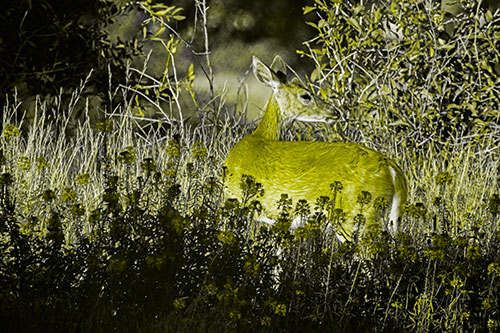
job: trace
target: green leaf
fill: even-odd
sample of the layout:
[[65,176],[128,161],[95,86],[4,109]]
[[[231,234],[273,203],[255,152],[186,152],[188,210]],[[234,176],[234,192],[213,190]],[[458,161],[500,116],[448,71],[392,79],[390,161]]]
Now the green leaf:
[[391,123],[389,123],[389,126],[409,126],[409,124],[403,120],[402,119],[398,119],[400,120],[397,120]]
[[316,49],[311,49],[312,52],[319,55],[323,55],[324,54],[322,50]]
[[364,6],[360,4],[361,5],[356,6],[354,9],[354,15],[357,15],[365,9],[365,7]]
[[493,15],[491,11],[489,9],[485,14],[486,19],[491,22],[492,20],[493,22]]
[[318,80],[320,76],[320,70],[317,66],[317,68],[315,68],[311,74],[310,78],[313,82]]
[[316,9],[316,7],[306,6],[303,9],[303,14],[305,15]]
[[446,108],[448,110],[455,109],[459,109],[457,110],[461,109],[461,106],[458,105],[453,103],[449,103]]
[[166,30],[166,27],[165,26],[161,26],[154,35],[153,37],[157,37],[161,34]]
[[378,7],[374,10],[373,15],[373,17],[374,23],[378,23],[380,20],[382,16],[381,11],[382,10]]
[[397,16],[399,10],[398,6],[395,1],[392,1],[390,7],[391,12],[396,16]]
[[359,23],[354,18],[348,17],[350,18],[347,18],[348,23],[349,23],[357,30],[359,31],[357,32],[362,32],[362,29]]
[[314,28],[319,30],[319,28],[315,23],[311,22],[306,22],[306,24],[313,27]]
[[170,9],[165,9],[167,10],[161,10],[157,12],[154,12],[155,15],[160,16],[166,16],[170,11]]

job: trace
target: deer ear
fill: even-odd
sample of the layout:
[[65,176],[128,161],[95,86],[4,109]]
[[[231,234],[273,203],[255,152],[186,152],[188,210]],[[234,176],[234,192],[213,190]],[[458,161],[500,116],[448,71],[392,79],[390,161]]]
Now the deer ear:
[[274,72],[278,74],[281,73],[286,79],[287,71],[287,65],[284,61],[281,56],[277,55],[274,58],[272,63],[270,67]]
[[274,89],[276,89],[281,83],[279,77],[266,65],[259,59],[255,56],[253,56],[253,61],[252,63],[253,67],[253,71],[255,76],[259,82]]

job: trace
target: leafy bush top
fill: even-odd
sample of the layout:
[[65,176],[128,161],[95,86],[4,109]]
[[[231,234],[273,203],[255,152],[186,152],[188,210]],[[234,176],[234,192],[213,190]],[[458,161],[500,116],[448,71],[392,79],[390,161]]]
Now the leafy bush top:
[[319,80],[322,95],[331,99],[342,109],[351,126],[360,127],[365,122],[387,125],[394,131],[404,131],[417,142],[430,139],[435,142],[463,133],[488,132],[492,122],[498,118],[499,97],[497,91],[499,84],[500,67],[498,50],[500,43],[500,17],[480,7],[477,1],[464,1],[460,14],[452,18],[439,8],[439,3],[405,0],[391,2],[387,4],[379,3],[366,7],[353,1],[315,1],[314,6],[305,7],[305,12],[315,12],[319,17],[318,21],[308,23],[317,29],[317,37],[305,44],[309,47],[309,56],[316,61],[317,67],[311,75],[313,81]]

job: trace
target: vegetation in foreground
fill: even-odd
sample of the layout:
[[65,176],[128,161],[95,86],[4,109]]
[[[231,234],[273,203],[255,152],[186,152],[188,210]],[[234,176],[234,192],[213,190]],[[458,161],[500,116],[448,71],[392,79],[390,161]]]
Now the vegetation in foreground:
[[[422,29],[437,32],[444,28],[432,8],[421,8],[409,1],[399,6],[363,8],[344,2],[329,7],[320,1],[304,10],[327,15],[317,25],[319,39],[306,45],[318,66],[311,76],[321,83],[311,85],[322,97],[335,99],[347,120],[338,129],[345,136],[393,155],[407,174],[411,192],[399,233],[393,236],[381,229],[341,244],[325,223],[343,218],[330,204],[329,198],[321,197],[313,208],[284,195],[277,203],[282,215],[273,227],[253,222],[261,188],[251,177],[244,177],[240,185],[246,199],[239,202],[223,197],[224,173],[220,165],[235,142],[249,130],[225,117],[223,94],[202,103],[193,93],[193,69],[186,71],[186,80],[171,82],[167,71],[175,71],[171,61],[166,65],[167,74],[154,90],[172,108],[181,89],[189,93],[204,116],[200,125],[189,129],[179,117],[164,117],[164,128],[143,130],[135,122],[142,87],[123,87],[109,92],[111,111],[96,125],[86,119],[69,139],[64,133],[82,88],[76,91],[65,112],[39,100],[31,126],[25,132],[15,116],[21,105],[13,98],[5,104],[1,138],[0,173],[0,319],[7,331],[240,331],[252,330],[399,331],[496,331],[499,324],[500,233],[498,227],[500,200],[498,193],[498,102],[495,95],[498,80],[494,77],[496,48],[483,48],[481,43],[496,43],[499,18],[471,2],[456,25],[459,33],[442,42],[433,34],[421,34]],[[329,128],[315,130],[299,127],[284,133],[286,137],[322,140],[339,139]],[[381,14],[407,28],[397,42],[382,39]],[[288,227],[295,216],[304,219],[304,226],[291,233]],[[372,202],[367,194],[359,199],[360,210]],[[121,104],[114,105],[117,91],[124,93]],[[48,122],[47,116],[57,111],[57,122]],[[342,187],[332,179],[332,195]],[[175,56],[175,43],[168,44],[171,58]],[[447,83],[463,89],[440,89]],[[334,58],[331,54],[345,54],[345,59]],[[335,8],[340,15],[327,16]],[[479,66],[458,66],[468,62]]]
[[[1,315],[8,331],[132,331],[293,330],[299,329],[336,330],[492,331],[497,328],[500,267],[498,220],[500,197],[494,194],[485,202],[484,219],[471,218],[467,227],[453,228],[446,211],[465,204],[434,198],[435,210],[421,203],[407,204],[401,232],[394,237],[380,229],[351,242],[339,243],[335,235],[326,228],[327,217],[334,222],[338,215],[330,209],[328,198],[319,198],[315,207],[308,207],[285,196],[278,202],[282,216],[273,227],[252,222],[252,214],[258,207],[256,193],[261,190],[251,177],[244,178],[240,186],[247,199],[243,203],[223,199],[221,180],[208,174],[214,170],[208,149],[198,141],[189,148],[173,137],[158,151],[139,151],[139,147],[146,150],[144,142],[112,154],[112,138],[122,140],[108,132],[112,123],[98,125],[100,132],[87,128],[88,142],[96,142],[105,147],[95,156],[77,141],[64,144],[52,139],[35,147],[29,137],[25,140],[13,125],[3,130],[2,173],[0,177],[2,250],[1,280]],[[102,179],[62,168],[56,161],[45,161],[39,149],[56,150],[79,161],[95,158],[95,166],[102,168]],[[435,180],[445,193],[452,180],[449,173],[439,173]],[[52,187],[56,176],[74,175],[68,187]],[[291,233],[288,227],[295,216],[304,218],[305,225]],[[164,156],[161,169],[158,156]]]

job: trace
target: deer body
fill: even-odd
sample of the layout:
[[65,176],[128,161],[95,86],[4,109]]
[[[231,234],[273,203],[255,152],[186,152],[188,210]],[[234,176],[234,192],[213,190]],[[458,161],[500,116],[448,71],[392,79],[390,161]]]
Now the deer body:
[[[329,185],[335,181],[340,181],[344,188],[336,195],[334,207],[342,209],[346,215],[345,221],[342,227],[347,234],[352,234],[355,225],[353,217],[360,212],[360,206],[357,202],[358,195],[363,191],[370,191],[372,198],[383,197],[389,204],[394,230],[400,213],[401,204],[406,200],[406,184],[400,168],[391,159],[376,151],[354,143],[336,143],[303,141],[295,142],[278,140],[280,125],[286,116],[306,121],[327,121],[331,115],[326,104],[307,93],[306,89],[296,85],[283,82],[271,68],[278,65],[282,71],[285,66],[274,62],[282,62],[281,58],[275,60],[270,69],[254,57],[254,72],[260,81],[272,87],[274,92],[268,103],[265,115],[256,130],[251,134],[245,136],[236,144],[227,157],[225,164],[228,176],[226,192],[227,197],[241,198],[240,182],[242,175],[250,175],[263,185],[264,195],[258,199],[262,204],[264,216],[271,220],[277,218],[277,202],[283,193],[287,194],[296,202],[302,199],[307,200],[311,207],[320,196],[334,197]],[[375,213],[372,203],[362,210],[368,226],[374,223]]]

